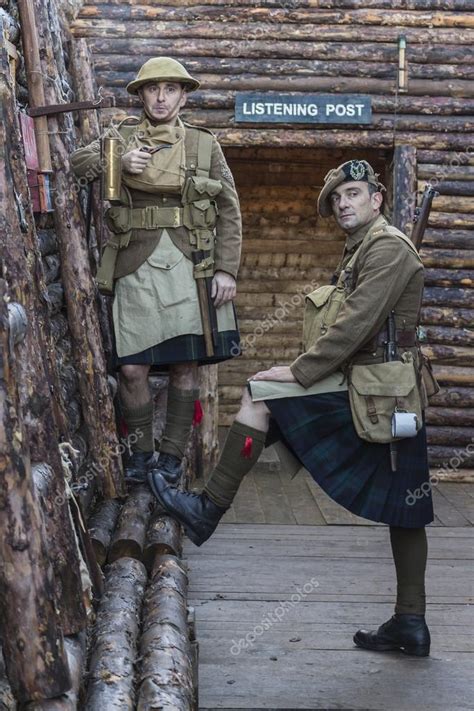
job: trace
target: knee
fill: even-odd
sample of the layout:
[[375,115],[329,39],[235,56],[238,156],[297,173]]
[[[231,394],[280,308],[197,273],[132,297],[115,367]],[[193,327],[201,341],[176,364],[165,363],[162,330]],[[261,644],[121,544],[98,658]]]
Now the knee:
[[188,388],[196,387],[198,367],[196,362],[188,362],[190,363],[176,364],[170,367],[170,380],[175,387]]
[[120,380],[121,384],[128,388],[132,388],[146,383],[149,369],[148,366],[134,365],[123,365],[120,370]]

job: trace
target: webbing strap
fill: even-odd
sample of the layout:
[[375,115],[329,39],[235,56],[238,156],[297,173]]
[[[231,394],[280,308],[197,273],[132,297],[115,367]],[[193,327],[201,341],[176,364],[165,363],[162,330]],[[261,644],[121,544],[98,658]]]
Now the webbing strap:
[[198,142],[198,151],[197,160],[196,175],[200,177],[209,177],[210,170],[213,138],[211,134],[203,131],[199,131]]

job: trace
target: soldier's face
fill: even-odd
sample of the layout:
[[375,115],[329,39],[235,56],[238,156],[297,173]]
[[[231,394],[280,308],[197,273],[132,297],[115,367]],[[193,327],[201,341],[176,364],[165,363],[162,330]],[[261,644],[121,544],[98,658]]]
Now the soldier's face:
[[350,234],[371,221],[375,216],[379,214],[383,198],[380,192],[369,194],[368,182],[360,181],[349,181],[341,184],[331,193],[330,197],[333,213],[338,224],[344,231]]
[[145,85],[138,91],[143,104],[146,114],[158,124],[170,124],[174,125],[180,110],[185,105],[187,96],[186,92],[182,85],[176,82],[150,82]]

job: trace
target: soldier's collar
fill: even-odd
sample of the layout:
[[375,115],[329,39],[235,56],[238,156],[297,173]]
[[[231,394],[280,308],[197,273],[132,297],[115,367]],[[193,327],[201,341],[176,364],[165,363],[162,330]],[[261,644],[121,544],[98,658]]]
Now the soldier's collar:
[[365,225],[360,227],[357,231],[349,235],[346,240],[346,250],[349,251],[353,250],[354,248],[358,246],[370,230],[375,227],[381,227],[387,224],[384,216],[380,214],[376,217],[369,223]]

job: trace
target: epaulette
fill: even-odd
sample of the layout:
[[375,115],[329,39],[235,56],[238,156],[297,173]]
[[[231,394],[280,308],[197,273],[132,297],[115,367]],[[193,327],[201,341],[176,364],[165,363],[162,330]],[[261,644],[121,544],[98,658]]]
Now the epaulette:
[[215,135],[210,129],[200,126],[196,126],[187,122],[183,121],[183,125],[188,128],[194,129],[196,130],[205,132],[213,136],[215,136]]

